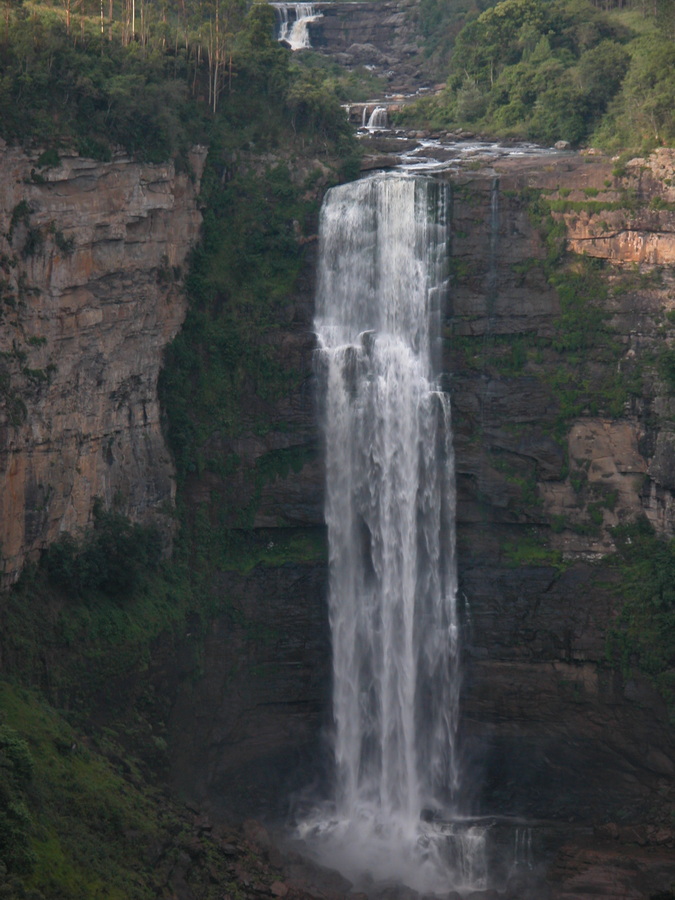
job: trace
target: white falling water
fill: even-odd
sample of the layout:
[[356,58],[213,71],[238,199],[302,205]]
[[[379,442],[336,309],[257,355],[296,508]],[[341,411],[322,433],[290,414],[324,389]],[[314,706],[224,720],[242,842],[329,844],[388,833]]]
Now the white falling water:
[[381,106],[376,106],[373,110],[365,126],[370,131],[388,128],[388,111],[387,107]]
[[[322,17],[322,13],[317,11],[315,5],[311,3],[302,2],[300,3],[276,3],[272,4],[278,11],[280,18],[280,25],[278,40],[287,42],[293,51],[310,48],[311,44],[308,25]],[[292,10],[292,18],[288,15]]]
[[440,309],[447,278],[447,187],[431,180],[393,175],[379,175],[328,191],[321,215],[319,280],[316,321],[323,375],[327,482],[326,516],[330,562],[330,617],[333,641],[336,790],[334,811],[305,823],[305,834],[321,835],[322,860],[353,878],[396,879],[420,891],[447,890],[451,885],[484,883],[478,835],[422,823],[423,810],[451,812],[460,785],[456,748],[459,699],[458,634],[456,598],[454,466],[448,398],[438,389]]

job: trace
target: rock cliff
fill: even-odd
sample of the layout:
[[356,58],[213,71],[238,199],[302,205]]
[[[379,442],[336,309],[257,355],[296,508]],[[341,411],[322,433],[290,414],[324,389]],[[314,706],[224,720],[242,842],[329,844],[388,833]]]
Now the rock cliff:
[[390,88],[399,91],[412,91],[421,79],[420,41],[415,32],[414,24],[418,6],[409,0],[385,0],[385,2],[335,2],[315,4],[321,15],[308,26],[312,49],[332,57],[346,68],[368,67],[370,71],[386,80]]
[[[663,698],[645,676],[606,665],[607,638],[622,602],[616,570],[606,564],[617,546],[613,527],[645,515],[663,537],[675,534],[672,387],[666,375],[674,302],[675,156],[668,150],[620,168],[601,156],[568,154],[467,166],[452,178],[452,268],[444,331],[445,377],[452,396],[458,479],[458,545],[468,651],[463,703],[465,748],[475,809],[593,826],[603,822],[610,841],[628,840],[623,822],[644,823],[642,844],[669,848],[674,745]],[[161,436],[156,385],[163,347],[180,326],[184,311],[179,269],[200,225],[195,198],[204,153],[193,154],[194,180],[168,166],[142,166],[121,157],[103,164],[64,155],[53,168],[3,147],[1,267],[2,273],[0,512],[6,579],[60,533],[86,527],[96,495],[143,522],[161,515],[173,499],[172,466]],[[253,424],[265,414],[265,432],[248,427],[231,439],[214,432],[208,446],[213,455],[238,458],[237,472],[201,471],[187,476],[184,497],[191,515],[226,493],[233,526],[238,508],[253,509],[252,552],[215,576],[211,588],[220,601],[198,649],[188,623],[178,660],[165,658],[151,677],[166,689],[172,783],[183,795],[224,811],[267,811],[308,776],[325,721],[330,669],[325,609],[326,561],[321,549],[322,478],[312,372],[313,241],[309,241],[298,293],[269,337],[293,376],[286,396],[274,404],[253,395],[247,404]],[[607,857],[579,860],[571,850],[556,865],[592,882]]]
[[120,155],[110,162],[98,162],[63,152],[55,159],[3,146],[0,150],[0,513],[3,576],[6,583],[15,579],[24,563],[64,532],[78,533],[89,523],[95,497],[140,522],[155,520],[168,532],[174,495],[173,465],[161,434],[157,384],[163,348],[178,330],[186,312],[180,277],[187,253],[197,239],[201,218],[196,201],[206,151],[198,148],[190,155],[190,172],[177,173],[173,165],[142,165]]
[[[667,151],[616,172],[616,164],[602,157],[565,154],[531,160],[507,159],[485,168],[469,167],[453,177],[452,269],[444,340],[447,386],[452,395],[458,479],[458,534],[461,596],[465,604],[467,662],[464,689],[464,747],[474,810],[565,822],[568,831],[605,822],[651,823],[640,831],[661,865],[674,836],[668,826],[675,749],[664,699],[637,670],[623,674],[607,665],[607,637],[622,603],[617,571],[607,564],[615,549],[613,527],[646,515],[661,536],[674,533],[671,396],[656,360],[669,347],[669,313],[673,306],[671,186],[675,159]],[[272,557],[243,577],[229,575],[223,584],[237,612],[214,623],[202,682],[181,689],[171,725],[177,748],[173,780],[186,794],[242,807],[242,781],[256,788],[253,801],[259,811],[277,795],[269,770],[287,774],[300,759],[305,767],[324,721],[326,682],[328,649],[320,610],[325,583],[325,563],[286,564],[274,575]],[[313,526],[320,506],[320,473],[313,455],[310,462],[266,484],[256,520],[273,546],[275,526]],[[609,897],[617,857],[633,839],[619,823],[615,846],[577,857],[570,846],[558,860],[559,878],[580,884],[597,880]],[[312,406],[310,308],[301,304],[304,314],[282,328],[274,340],[293,348],[293,365],[306,375],[286,406],[295,414]],[[303,414],[301,431],[279,429],[278,441],[316,446],[317,438]],[[253,438],[236,448],[252,464],[267,448]],[[273,598],[278,590],[292,601],[292,613]],[[570,283],[584,303],[570,309]],[[625,883],[626,896],[641,896],[642,889]]]
[[[453,278],[446,334],[446,363],[455,410],[459,501],[458,528],[461,587],[470,614],[469,662],[465,701],[470,745],[486,765],[483,808],[592,821],[620,814],[621,809],[648,816],[672,803],[673,743],[663,699],[638,674],[626,679],[606,667],[607,635],[622,604],[615,573],[602,564],[614,551],[613,527],[645,515],[661,535],[673,534],[670,404],[670,391],[655,362],[668,345],[668,314],[673,305],[671,180],[675,158],[663,150],[649,160],[636,160],[620,175],[611,162],[592,155],[563,157],[551,162],[503,161],[490,173],[460,176],[455,183]],[[560,270],[551,260],[564,244],[575,255]],[[570,284],[584,300],[578,308],[570,306]],[[597,319],[583,318],[595,308]]]

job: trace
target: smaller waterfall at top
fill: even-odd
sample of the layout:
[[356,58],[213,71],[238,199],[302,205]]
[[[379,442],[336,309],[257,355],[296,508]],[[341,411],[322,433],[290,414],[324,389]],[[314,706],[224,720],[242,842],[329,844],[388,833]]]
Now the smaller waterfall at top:
[[322,17],[321,13],[317,11],[314,4],[305,2],[298,3],[275,3],[271,4],[277,11],[280,19],[279,32],[277,37],[279,41],[286,41],[292,50],[306,49],[311,47],[308,24]]
[[456,813],[461,774],[457,754],[460,676],[456,596],[454,463],[448,397],[438,388],[441,307],[447,280],[448,188],[444,183],[398,175],[380,175],[329,190],[321,212],[319,280],[316,321],[324,408],[327,482],[326,516],[330,567],[329,608],[333,642],[335,795],[331,809],[319,809],[301,824],[300,833],[313,842],[322,861],[358,883],[394,880],[423,892],[485,887],[484,830],[446,821]]

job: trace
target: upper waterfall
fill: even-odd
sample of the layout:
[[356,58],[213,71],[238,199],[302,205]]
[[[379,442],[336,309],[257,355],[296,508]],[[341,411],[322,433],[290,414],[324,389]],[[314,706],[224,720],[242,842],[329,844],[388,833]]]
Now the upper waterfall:
[[286,42],[292,50],[306,49],[311,47],[308,24],[315,21],[322,16],[313,3],[305,2],[292,3],[277,2],[270,4],[276,9],[280,19],[277,40]]
[[[330,569],[329,606],[333,645],[336,800],[339,840],[332,845],[330,861],[357,877],[367,871],[377,878],[396,878],[423,890],[443,885],[443,867],[420,830],[425,809],[451,811],[460,784],[456,747],[459,699],[458,629],[456,596],[454,467],[448,397],[438,388],[440,317],[447,277],[448,187],[441,182],[398,175],[381,175],[329,190],[322,208],[316,323],[322,372],[326,458],[326,520],[328,528]],[[427,849],[420,856],[420,839]]]

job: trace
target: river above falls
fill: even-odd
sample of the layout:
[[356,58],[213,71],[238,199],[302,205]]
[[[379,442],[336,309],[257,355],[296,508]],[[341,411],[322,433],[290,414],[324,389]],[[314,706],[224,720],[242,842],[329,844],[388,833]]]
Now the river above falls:
[[484,139],[464,134],[422,136],[416,132],[372,130],[366,126],[357,132],[365,151],[362,163],[362,170],[395,169],[413,173],[433,173],[471,168],[479,169],[504,159],[540,159],[544,157],[558,157],[571,151],[547,147],[528,142],[503,142]]

